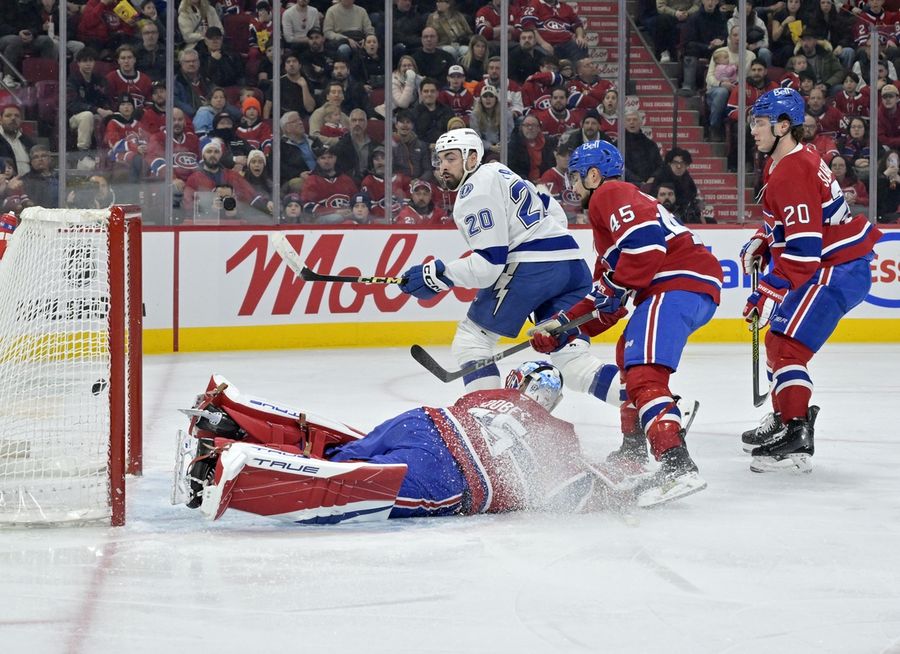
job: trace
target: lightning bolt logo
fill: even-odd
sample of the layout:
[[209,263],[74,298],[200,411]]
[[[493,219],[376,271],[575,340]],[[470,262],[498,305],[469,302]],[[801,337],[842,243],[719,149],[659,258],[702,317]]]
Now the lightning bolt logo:
[[505,298],[509,291],[508,286],[512,281],[518,262],[508,264],[498,278],[493,288],[497,299],[493,313],[496,316]]

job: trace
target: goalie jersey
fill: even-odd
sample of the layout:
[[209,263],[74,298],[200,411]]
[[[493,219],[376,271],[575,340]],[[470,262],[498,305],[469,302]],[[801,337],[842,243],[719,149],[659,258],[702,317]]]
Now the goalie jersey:
[[472,251],[472,255],[447,263],[445,274],[454,284],[467,288],[486,288],[492,286],[508,263],[523,262],[546,262],[576,260],[583,258],[574,239],[569,233],[566,215],[560,204],[548,196],[538,194],[533,184],[525,180],[500,163],[493,162],[482,165],[470,175],[459,190],[453,210],[453,219]]
[[586,504],[593,490],[593,476],[586,470],[573,425],[552,416],[541,406],[517,390],[499,389],[468,393],[448,408],[425,408],[466,480],[468,490],[463,499],[462,513],[469,514],[530,510],[578,511]]

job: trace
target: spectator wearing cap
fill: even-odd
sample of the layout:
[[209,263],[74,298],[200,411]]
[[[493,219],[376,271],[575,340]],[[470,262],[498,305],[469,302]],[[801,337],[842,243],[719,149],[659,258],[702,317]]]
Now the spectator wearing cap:
[[642,116],[636,109],[626,110],[624,118],[625,134],[625,153],[624,160],[626,169],[637,184],[653,183],[653,175],[664,164],[658,145],[642,131]]
[[349,115],[350,126],[347,133],[340,137],[334,147],[337,160],[336,168],[339,172],[351,176],[356,183],[360,183],[365,175],[367,163],[370,159],[370,155],[376,144],[368,135],[367,126],[368,120],[365,112],[361,109],[353,109]]
[[579,223],[579,217],[583,215],[582,207],[580,198],[574,190],[571,180],[568,174],[568,162],[571,152],[566,143],[562,142],[553,150],[554,165],[543,173],[538,180],[538,185],[544,187],[549,195],[558,201],[565,212],[569,224]]
[[201,150],[201,160],[197,170],[188,177],[185,186],[183,205],[188,215],[193,215],[197,192],[209,192],[218,189],[226,189],[221,195],[227,195],[258,210],[271,213],[273,209],[271,201],[255,191],[245,179],[237,172],[222,165],[222,157],[223,153],[222,144],[218,139],[214,138],[206,141]]
[[266,156],[270,156],[272,148],[272,129],[270,123],[261,119],[262,112],[259,100],[254,97],[248,97],[243,100],[241,108],[243,115],[236,129],[236,135],[254,149],[262,150]]
[[468,43],[473,33],[466,16],[457,9],[454,0],[437,0],[435,10],[427,18],[426,25],[435,29],[438,36],[438,47],[447,52],[457,61],[468,51]]
[[206,31],[203,39],[196,43],[195,49],[200,58],[200,74],[207,79],[214,85],[222,87],[240,85],[244,77],[244,65],[237,54],[225,50],[223,45],[224,37],[223,30],[215,26],[210,26]]
[[416,63],[418,73],[425,77],[436,79],[445,79],[450,67],[457,62],[450,53],[438,47],[438,34],[434,27],[426,26],[421,33],[421,49],[413,53],[413,57]]
[[331,78],[331,70],[335,59],[331,51],[326,48],[326,42],[322,30],[316,26],[307,31],[309,43],[301,59],[301,72],[308,82],[317,104],[323,100],[327,84]]
[[841,63],[831,50],[824,47],[819,43],[819,37],[817,33],[807,27],[802,33],[798,51],[806,56],[808,65],[807,70],[815,77],[816,85],[823,85],[824,89],[828,95],[838,92],[841,88],[845,70]]
[[523,30],[536,29],[538,47],[546,53],[552,53],[561,58],[579,59],[588,56],[587,45],[583,23],[572,7],[562,0],[532,0],[523,8],[520,23]]
[[303,209],[303,202],[299,193],[289,193],[282,198],[282,216],[280,222],[282,224],[298,224],[304,222]]
[[420,102],[411,109],[413,116],[415,133],[426,143],[433,144],[445,132],[447,121],[455,115],[451,107],[438,103],[439,86],[437,80],[426,78],[422,81],[419,91]]
[[881,103],[878,110],[878,143],[882,148],[900,149],[900,108],[897,103],[900,99],[900,92],[895,84],[885,84],[881,90]]
[[[486,75],[475,88],[474,95],[477,99],[480,95],[484,86],[487,85],[492,87],[498,91],[501,89],[501,66],[500,57],[496,56],[491,56],[488,61]],[[522,97],[521,88],[515,80],[508,79],[506,97],[508,109],[516,119],[524,114],[524,107]]]
[[203,39],[207,28],[215,26],[222,30],[222,24],[214,7],[209,0],[181,0],[178,9],[177,21],[179,30],[187,48],[192,48]]
[[304,212],[313,222],[320,224],[334,224],[346,221],[350,215],[350,198],[358,192],[357,184],[348,175],[340,175],[336,170],[336,157],[333,149],[324,144],[316,154],[316,167],[306,179],[301,190]]
[[561,86],[556,86],[550,90],[550,100],[548,109],[531,111],[529,115],[536,116],[544,133],[556,139],[568,132],[579,127],[586,111],[568,108],[568,94],[565,88]]
[[117,103],[117,111],[106,120],[104,143],[108,150],[107,158],[114,164],[125,164],[124,169],[130,170],[132,180],[136,180],[142,172],[143,158],[147,151],[147,146],[149,135],[145,133],[135,115],[135,101],[127,92],[119,97]]
[[[478,133],[482,140],[485,153],[484,162],[495,161],[499,158],[500,151],[501,131],[500,109],[497,88],[490,86],[483,86],[474,106],[469,122],[469,126]],[[514,120],[507,120],[507,136],[511,135],[515,126]]]
[[538,116],[532,113],[525,116],[519,126],[514,129],[510,138],[507,162],[510,168],[524,179],[537,180],[555,164],[554,152],[555,140],[545,135],[542,131],[542,126]]
[[305,50],[309,45],[308,32],[311,27],[321,28],[322,18],[321,12],[315,7],[310,5],[309,0],[299,0],[282,13],[281,21],[282,29],[282,36],[288,46],[300,51]]
[[361,182],[360,188],[368,194],[372,202],[372,222],[381,223],[389,223],[391,216],[395,216],[409,197],[409,190],[410,178],[402,173],[394,172],[391,176],[391,192],[390,208],[385,197],[385,151],[383,146],[379,145],[372,149],[368,164],[368,173]]
[[183,110],[188,117],[193,117],[197,110],[206,103],[213,85],[200,73],[200,57],[194,48],[185,48],[178,55],[180,69],[175,78],[175,87],[174,104]]
[[149,99],[152,93],[152,81],[147,75],[136,69],[136,57],[133,45],[125,44],[118,47],[114,56],[118,67],[106,75],[107,90],[110,100],[114,100],[125,94],[129,94],[135,102],[136,109],[140,109],[145,101]]
[[363,8],[355,5],[355,0],[338,0],[325,11],[323,23],[323,29],[326,40],[337,48],[338,56],[344,60],[349,61],[353,53],[361,47],[365,36],[376,33],[367,11]]
[[75,132],[77,149],[84,153],[92,148],[96,117],[103,119],[111,115],[110,102],[106,89],[106,80],[94,72],[97,53],[92,47],[84,47],[75,56],[77,71],[67,77],[67,95],[66,108],[70,130]]
[[248,26],[248,56],[247,67],[252,72],[256,72],[265,54],[271,48],[273,33],[273,19],[271,5],[268,0],[259,0],[255,6],[254,16]]
[[447,76],[447,84],[438,94],[437,103],[449,107],[455,116],[462,118],[467,121],[474,104],[474,96],[464,84],[465,78],[465,71],[461,65],[452,65],[449,70]]
[[200,141],[201,150],[210,140],[216,139],[219,143],[222,154],[220,160],[222,166],[229,169],[236,169],[239,173],[246,164],[246,157],[254,147],[242,139],[237,133],[235,126],[235,122],[230,113],[226,112],[221,112],[214,117],[212,130]]
[[422,178],[430,181],[434,179],[431,161],[431,151],[429,146],[416,135],[414,128],[414,118],[410,110],[404,109],[395,113],[393,141],[393,162],[394,170],[411,178]]
[[600,129],[601,122],[599,112],[593,109],[591,109],[584,114],[581,120],[581,124],[580,129],[575,129],[559,138],[565,140],[568,146],[573,150],[585,143],[600,140],[608,141],[609,140],[606,136]]
[[344,98],[341,104],[341,112],[348,115],[353,108],[360,108],[366,111],[367,115],[373,115],[368,93],[361,82],[352,78],[350,74],[350,68],[348,62],[339,59],[334,62],[332,69],[332,82],[337,82],[341,84],[344,94]]
[[164,128],[166,116],[165,109],[167,94],[166,86],[164,81],[155,81],[152,85],[152,90],[150,98],[144,103],[139,120],[142,128],[146,133],[151,135],[156,133]]
[[[302,75],[300,57],[295,53],[287,51],[282,60],[284,72],[280,79],[281,101],[281,115],[288,111],[295,111],[304,117],[309,117],[316,107],[316,102],[309,81]],[[268,120],[272,118],[274,90],[274,86],[270,85],[266,92],[265,103],[263,109],[263,117]]]
[[[135,48],[136,68],[145,74],[153,81],[165,80],[166,74],[166,49],[165,40],[161,38],[161,31],[155,22],[149,20],[141,21],[140,30],[141,43]],[[147,0],[150,6],[155,7],[151,0]]]
[[688,169],[692,162],[692,158],[689,152],[682,148],[675,147],[668,151],[664,159],[664,164],[654,175],[654,183],[651,190],[651,195],[656,196],[657,190],[661,184],[670,183],[676,191],[676,209],[675,213],[684,223],[695,222],[701,222],[701,210],[697,186],[691,176]]
[[532,29],[524,29],[519,33],[518,44],[509,49],[509,78],[522,85],[528,77],[540,71],[541,63],[546,54],[537,49],[536,31]]
[[366,192],[361,192],[354,195],[351,201],[351,212],[350,219],[357,224],[366,224],[370,222],[371,200]]
[[344,100],[344,93],[342,83],[333,81],[328,84],[325,103],[313,112],[309,121],[309,128],[311,136],[318,138],[325,144],[334,146],[339,138],[333,137],[322,136],[322,128],[325,122],[324,117],[328,107],[332,107],[337,108],[340,112],[340,123],[343,128],[349,130],[349,117],[340,110]]
[[452,224],[453,220],[442,208],[436,207],[433,198],[433,190],[431,184],[425,180],[415,179],[410,184],[410,201],[396,213],[393,220],[394,224],[415,226]]
[[311,139],[307,136],[303,122],[297,112],[287,112],[281,116],[281,149],[279,162],[281,173],[282,189],[289,188],[298,192],[305,179],[315,167],[316,163],[315,151],[322,147],[322,143],[317,139]]

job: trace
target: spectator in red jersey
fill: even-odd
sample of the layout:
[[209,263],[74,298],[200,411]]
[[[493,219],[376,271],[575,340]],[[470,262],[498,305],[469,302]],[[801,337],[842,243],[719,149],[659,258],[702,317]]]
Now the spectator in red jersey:
[[893,60],[899,55],[898,48],[896,25],[900,17],[900,13],[893,11],[884,11],[885,0],[868,0],[861,10],[855,11],[857,18],[852,30],[855,44],[858,50],[866,48],[870,40],[871,28],[875,25],[881,52],[885,53],[887,58]]
[[[173,207],[180,207],[187,179],[199,168],[199,141],[197,136],[192,132],[186,130],[186,118],[184,112],[175,106],[172,115],[173,189]],[[165,156],[166,138],[165,126],[152,133],[148,145],[146,159],[149,163],[149,172],[151,176],[158,178],[164,177],[167,164]]]
[[577,61],[576,68],[576,76],[568,80],[565,84],[570,96],[568,106],[586,110],[598,107],[609,90],[614,89],[614,84],[610,81],[599,77],[597,66],[592,58],[584,58]]
[[167,93],[166,87],[164,81],[154,81],[152,85],[152,93],[150,99],[144,103],[139,120],[140,124],[146,133],[152,135],[160,131],[165,126],[165,109]]
[[243,115],[236,129],[236,135],[249,145],[251,149],[260,149],[269,157],[272,147],[272,131],[270,123],[261,119],[261,104],[256,97],[246,97],[241,106]]
[[118,47],[115,54],[115,58],[118,68],[109,72],[106,76],[107,90],[108,96],[111,102],[125,94],[130,95],[134,101],[136,109],[140,109],[145,101],[149,99],[152,93],[152,83],[150,77],[135,68],[137,60],[135,55],[134,46],[126,44]]
[[453,220],[443,209],[436,207],[433,198],[433,190],[431,184],[424,180],[416,179],[410,183],[410,198],[409,203],[402,207],[394,218],[393,223],[403,225],[435,225],[452,224]]
[[464,86],[465,72],[462,66],[458,65],[450,66],[447,77],[447,85],[439,92],[437,102],[442,105],[449,107],[454,115],[467,120],[473,107],[474,101],[474,97],[470,91]]
[[386,224],[390,222],[390,218],[397,213],[409,197],[408,192],[410,178],[402,173],[394,172],[391,176],[391,198],[389,202],[385,196],[385,151],[383,146],[379,145],[372,149],[368,163],[368,174],[363,178],[360,189],[368,194],[371,200],[371,222]]
[[[865,185],[858,177],[852,167],[848,164],[848,160],[841,155],[837,155],[832,158],[829,166],[837,182],[845,193],[847,188],[853,188],[855,199],[858,204],[867,205],[869,200],[869,194]],[[864,172],[868,175],[868,169]]]
[[565,2],[558,0],[529,0],[522,8],[520,21],[522,29],[536,29],[538,46],[548,54],[552,52],[561,58],[578,59],[588,56],[587,45],[583,23],[572,8]]
[[850,119],[847,134],[838,139],[838,148],[841,155],[847,159],[858,174],[867,175],[870,161],[870,152],[866,121],[857,116]]
[[536,116],[540,123],[543,132],[557,140],[562,135],[571,130],[578,128],[584,115],[584,111],[567,108],[568,95],[564,87],[558,86],[552,89],[550,93],[550,106],[548,110],[542,111],[534,111],[529,114]]
[[544,172],[538,181],[539,189],[541,185],[546,189],[547,193],[559,202],[566,214],[569,224],[578,223],[579,215],[583,215],[581,201],[574,189],[568,174],[568,161],[571,153],[566,143],[561,141],[554,151],[555,165]]
[[[263,211],[272,211],[271,203],[255,191],[238,172],[222,167],[221,160],[223,152],[221,142],[216,138],[212,138],[202,148],[201,155],[202,161],[196,170],[186,180],[183,204],[188,216],[195,216],[195,203],[203,197],[196,194],[214,192],[221,198],[230,197]],[[238,214],[236,209],[227,210],[228,215],[233,216]],[[210,210],[209,206],[197,206],[198,210]]]
[[316,167],[306,179],[301,192],[305,217],[312,222],[319,224],[335,224],[343,222],[348,219],[351,213],[350,206],[350,199],[358,190],[354,181],[348,175],[339,175],[335,169],[336,157],[331,147],[324,144],[316,155]]
[[115,164],[126,164],[122,168],[129,171],[132,182],[140,177],[143,171],[143,158],[146,154],[149,135],[144,132],[135,116],[135,101],[129,94],[122,94],[118,100],[117,107],[117,112],[108,117],[106,125],[104,142],[108,150],[108,160]]
[[[781,80],[778,80],[780,86],[784,88],[791,88],[799,92],[801,87],[800,78],[800,74],[808,69],[808,64],[805,55],[801,54],[797,54],[788,59],[787,66],[785,73]],[[804,96],[808,97],[808,91]]]
[[863,116],[868,117],[869,113],[869,99],[857,90],[860,80],[859,76],[851,71],[846,73],[843,82],[843,88],[831,99],[830,104],[844,116],[845,120],[855,116]]
[[542,133],[542,125],[538,117],[531,113],[524,118],[519,126],[513,130],[510,138],[507,162],[510,168],[524,179],[536,180],[554,165],[555,161],[553,153],[556,140]]
[[98,51],[101,57],[106,57],[118,46],[131,41],[134,35],[134,27],[121,19],[113,10],[118,0],[88,0],[78,22],[77,34],[78,40]]
[[258,67],[265,53],[270,47],[273,34],[273,27],[271,5],[267,0],[260,0],[255,7],[255,15],[248,26],[248,59],[247,66],[252,71]]
[[550,108],[551,93],[552,87],[562,85],[562,76],[558,73],[559,61],[554,55],[548,55],[542,60],[539,72],[533,74],[527,77],[521,88],[523,106],[526,113],[535,110],[546,110]]
[[803,137],[802,142],[813,146],[819,153],[823,160],[827,162],[839,152],[835,141],[831,134],[822,133],[816,118],[808,112],[808,108],[804,118],[803,129]]
[[[490,2],[481,7],[475,14],[475,28],[476,34],[481,36],[488,41],[499,47],[500,40],[499,27],[501,23],[500,13],[502,0],[490,0]],[[518,41],[519,31],[517,27],[521,13],[518,0],[509,0],[508,38],[510,43]]]
[[883,147],[894,149],[900,148],[900,108],[898,108],[898,98],[900,98],[900,92],[894,84],[885,84],[881,90],[881,103],[878,113],[878,144]]
[[843,114],[836,108],[827,104],[825,92],[818,86],[811,90],[806,102],[806,112],[814,117],[817,121],[819,125],[819,132],[825,134],[835,136],[842,131],[842,124],[845,119]]

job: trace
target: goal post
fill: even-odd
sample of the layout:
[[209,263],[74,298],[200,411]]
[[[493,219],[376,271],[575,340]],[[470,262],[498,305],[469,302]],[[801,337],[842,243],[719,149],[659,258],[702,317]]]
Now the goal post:
[[141,331],[142,327],[141,268],[141,225],[139,207],[118,206],[103,210],[25,208],[0,265],[0,525],[23,525],[104,522],[117,526],[125,523],[125,473],[141,474]]

